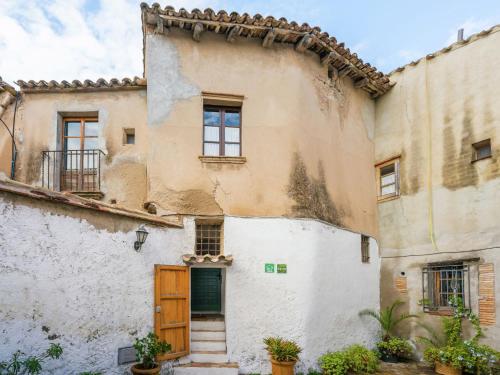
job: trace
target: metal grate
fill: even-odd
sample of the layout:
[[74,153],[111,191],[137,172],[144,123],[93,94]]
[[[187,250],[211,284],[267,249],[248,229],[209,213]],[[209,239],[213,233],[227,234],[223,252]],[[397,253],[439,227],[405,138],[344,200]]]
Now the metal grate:
[[369,241],[370,237],[363,235],[361,235],[361,254],[362,262],[365,263],[369,263],[370,259],[369,245]]
[[222,224],[206,224],[196,223],[196,255],[219,255],[221,246],[221,238]]
[[452,264],[430,265],[423,269],[422,278],[423,303],[424,311],[431,311],[451,309],[450,302],[451,297],[456,296],[462,300],[466,308],[470,308],[470,279],[469,266],[461,263]]

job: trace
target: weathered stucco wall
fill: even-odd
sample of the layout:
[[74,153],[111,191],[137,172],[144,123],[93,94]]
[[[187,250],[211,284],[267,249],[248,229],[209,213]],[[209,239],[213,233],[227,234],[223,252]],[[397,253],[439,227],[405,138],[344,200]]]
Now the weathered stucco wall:
[[[241,38],[234,43],[226,43],[223,36],[205,33],[200,43],[194,42],[189,34],[172,29],[167,35],[146,35],[146,74],[148,81],[148,123],[151,148],[148,157],[148,200],[156,202],[165,210],[190,214],[225,214],[251,216],[298,216],[317,217],[371,234],[376,234],[374,197],[373,146],[374,104],[365,92],[353,88],[349,78],[332,84],[327,76],[327,70],[313,53],[301,54],[286,46],[276,45],[269,49],[263,48],[258,41]],[[203,105],[202,92],[243,95],[242,112],[242,155],[248,159],[245,164],[210,164],[201,162]]]
[[[57,375],[92,370],[121,375],[129,366],[117,367],[117,348],[131,345],[136,335],[143,335],[153,328],[153,264],[181,264],[181,255],[192,251],[195,239],[194,220],[186,218],[184,229],[160,229],[148,226],[149,235],[140,253],[132,249],[138,222],[87,210],[67,209],[56,203],[43,203],[2,193],[0,200],[0,283],[0,297],[2,304],[0,311],[0,362],[19,348],[28,353],[37,352],[53,342],[61,343],[65,351],[62,360],[48,363],[46,370]],[[242,372],[268,371],[267,357],[263,350],[262,337],[277,334],[295,339],[304,347],[300,369],[314,366],[319,355],[328,350],[336,349],[353,342],[374,343],[377,328],[373,321],[362,320],[356,315],[362,308],[378,308],[379,263],[376,242],[371,242],[371,264],[361,264],[360,235],[311,220],[273,218],[263,219],[225,217],[224,252],[234,255],[234,264],[227,268],[225,305],[228,355],[232,361],[238,361]],[[264,274],[264,263],[287,263],[287,274]],[[86,219],[79,218],[81,212],[85,212]]]
[[[496,275],[500,273],[497,251],[500,247],[500,229],[497,222],[500,205],[500,107],[498,103],[500,96],[500,76],[496,65],[500,58],[500,33],[494,32],[470,43],[453,45],[451,52],[440,54],[432,59],[423,59],[415,66],[409,66],[390,77],[397,85],[376,103],[375,151],[377,163],[401,154],[401,198],[380,203],[378,208],[381,246],[382,260],[382,303],[386,304],[397,297],[393,288],[395,278],[401,271],[416,272],[429,262],[476,257],[484,261],[496,263]],[[473,149],[472,144],[490,138],[493,157],[472,163]],[[412,312],[421,310],[415,303],[422,299],[421,279],[414,273],[408,297]],[[431,244],[429,228],[433,228],[437,247]],[[492,334],[498,337],[499,318]],[[500,307],[500,299],[497,297],[497,312]],[[497,338],[495,346],[500,349],[500,342]],[[497,275],[496,286],[500,283]],[[477,304],[473,307],[477,313]]]
[[[101,187],[107,201],[114,199],[120,204],[133,208],[142,208],[146,197],[147,185],[147,160],[146,153],[148,146],[146,118],[146,90],[135,90],[107,91],[84,93],[28,93],[21,96],[17,113],[16,126],[16,140],[18,148],[18,159],[16,165],[16,180],[29,184],[42,185],[42,151],[56,150],[61,138],[61,130],[57,128],[61,116],[73,117],[97,114],[99,122],[99,146],[106,154],[102,162],[102,183]],[[136,145],[123,145],[123,128],[135,128]],[[8,175],[10,174],[10,151],[9,153],[1,152],[2,171]],[[4,131],[0,135],[0,147],[10,149],[10,139]],[[2,118],[11,127],[14,107],[12,104]]]

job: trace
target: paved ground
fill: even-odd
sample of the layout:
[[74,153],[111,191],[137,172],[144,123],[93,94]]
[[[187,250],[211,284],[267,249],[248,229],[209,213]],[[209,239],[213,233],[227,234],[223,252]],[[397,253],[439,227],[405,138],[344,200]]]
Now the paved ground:
[[381,362],[380,369],[377,374],[384,375],[434,375],[435,373],[433,370],[422,363],[400,363],[394,364]]

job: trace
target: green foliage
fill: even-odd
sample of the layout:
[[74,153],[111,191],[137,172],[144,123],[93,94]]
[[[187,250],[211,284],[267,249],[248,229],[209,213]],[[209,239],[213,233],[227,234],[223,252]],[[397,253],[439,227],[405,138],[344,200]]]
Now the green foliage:
[[42,364],[47,359],[57,359],[62,355],[63,351],[62,347],[58,344],[51,344],[49,348],[42,354],[38,356],[27,356],[19,350],[14,353],[9,361],[0,362],[0,375],[25,375],[23,374],[33,375],[40,374],[42,370]]
[[273,359],[277,361],[281,362],[298,361],[298,356],[302,350],[295,341],[286,340],[280,337],[268,337],[264,339],[264,344],[266,345],[266,349]]
[[[431,364],[438,362],[476,374],[490,374],[495,366],[497,366],[500,360],[500,353],[486,345],[479,344],[479,339],[482,335],[482,331],[480,326],[478,317],[471,312],[466,311],[460,298],[450,298],[450,305],[453,309],[453,316],[442,318],[443,331],[445,336],[444,340],[438,340],[438,335],[434,333],[430,329],[426,328],[428,332],[432,333],[432,339],[423,337],[419,337],[419,341],[428,347],[424,350],[424,359]],[[469,320],[474,328],[475,332],[471,339],[466,340],[463,336],[462,323],[464,319]]]
[[102,375],[102,373],[100,372],[83,372],[78,375]]
[[363,310],[359,312],[359,316],[368,316],[372,317],[378,321],[380,325],[382,332],[382,339],[385,341],[394,336],[394,330],[396,326],[407,319],[416,317],[416,315],[408,314],[404,313],[398,316],[395,315],[395,310],[405,303],[404,302],[397,300],[390,306],[378,312],[373,310],[367,309]]
[[159,340],[158,336],[151,332],[145,337],[140,339],[136,339],[134,345],[133,345],[136,351],[136,357],[138,362],[140,362],[140,369],[152,369],[158,366],[156,362],[156,357],[159,355],[163,355],[171,350],[171,345],[165,342]]
[[324,375],[344,375],[348,373],[362,374],[369,373],[374,373],[378,367],[378,357],[374,352],[360,345],[352,345],[342,351],[328,353],[320,357],[319,363]]
[[390,356],[396,357],[400,359],[410,359],[412,355],[413,350],[410,344],[407,340],[400,338],[394,337],[385,341],[381,341],[377,344],[377,348],[382,357],[392,357]]

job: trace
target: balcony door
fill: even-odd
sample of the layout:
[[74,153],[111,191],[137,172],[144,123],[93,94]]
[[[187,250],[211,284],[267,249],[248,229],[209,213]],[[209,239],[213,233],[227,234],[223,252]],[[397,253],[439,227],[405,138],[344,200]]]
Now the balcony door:
[[99,180],[100,158],[101,151],[98,148],[98,135],[99,131],[97,118],[66,118],[64,122],[62,138],[63,149],[62,152],[61,190],[76,192],[90,192],[99,190]]

